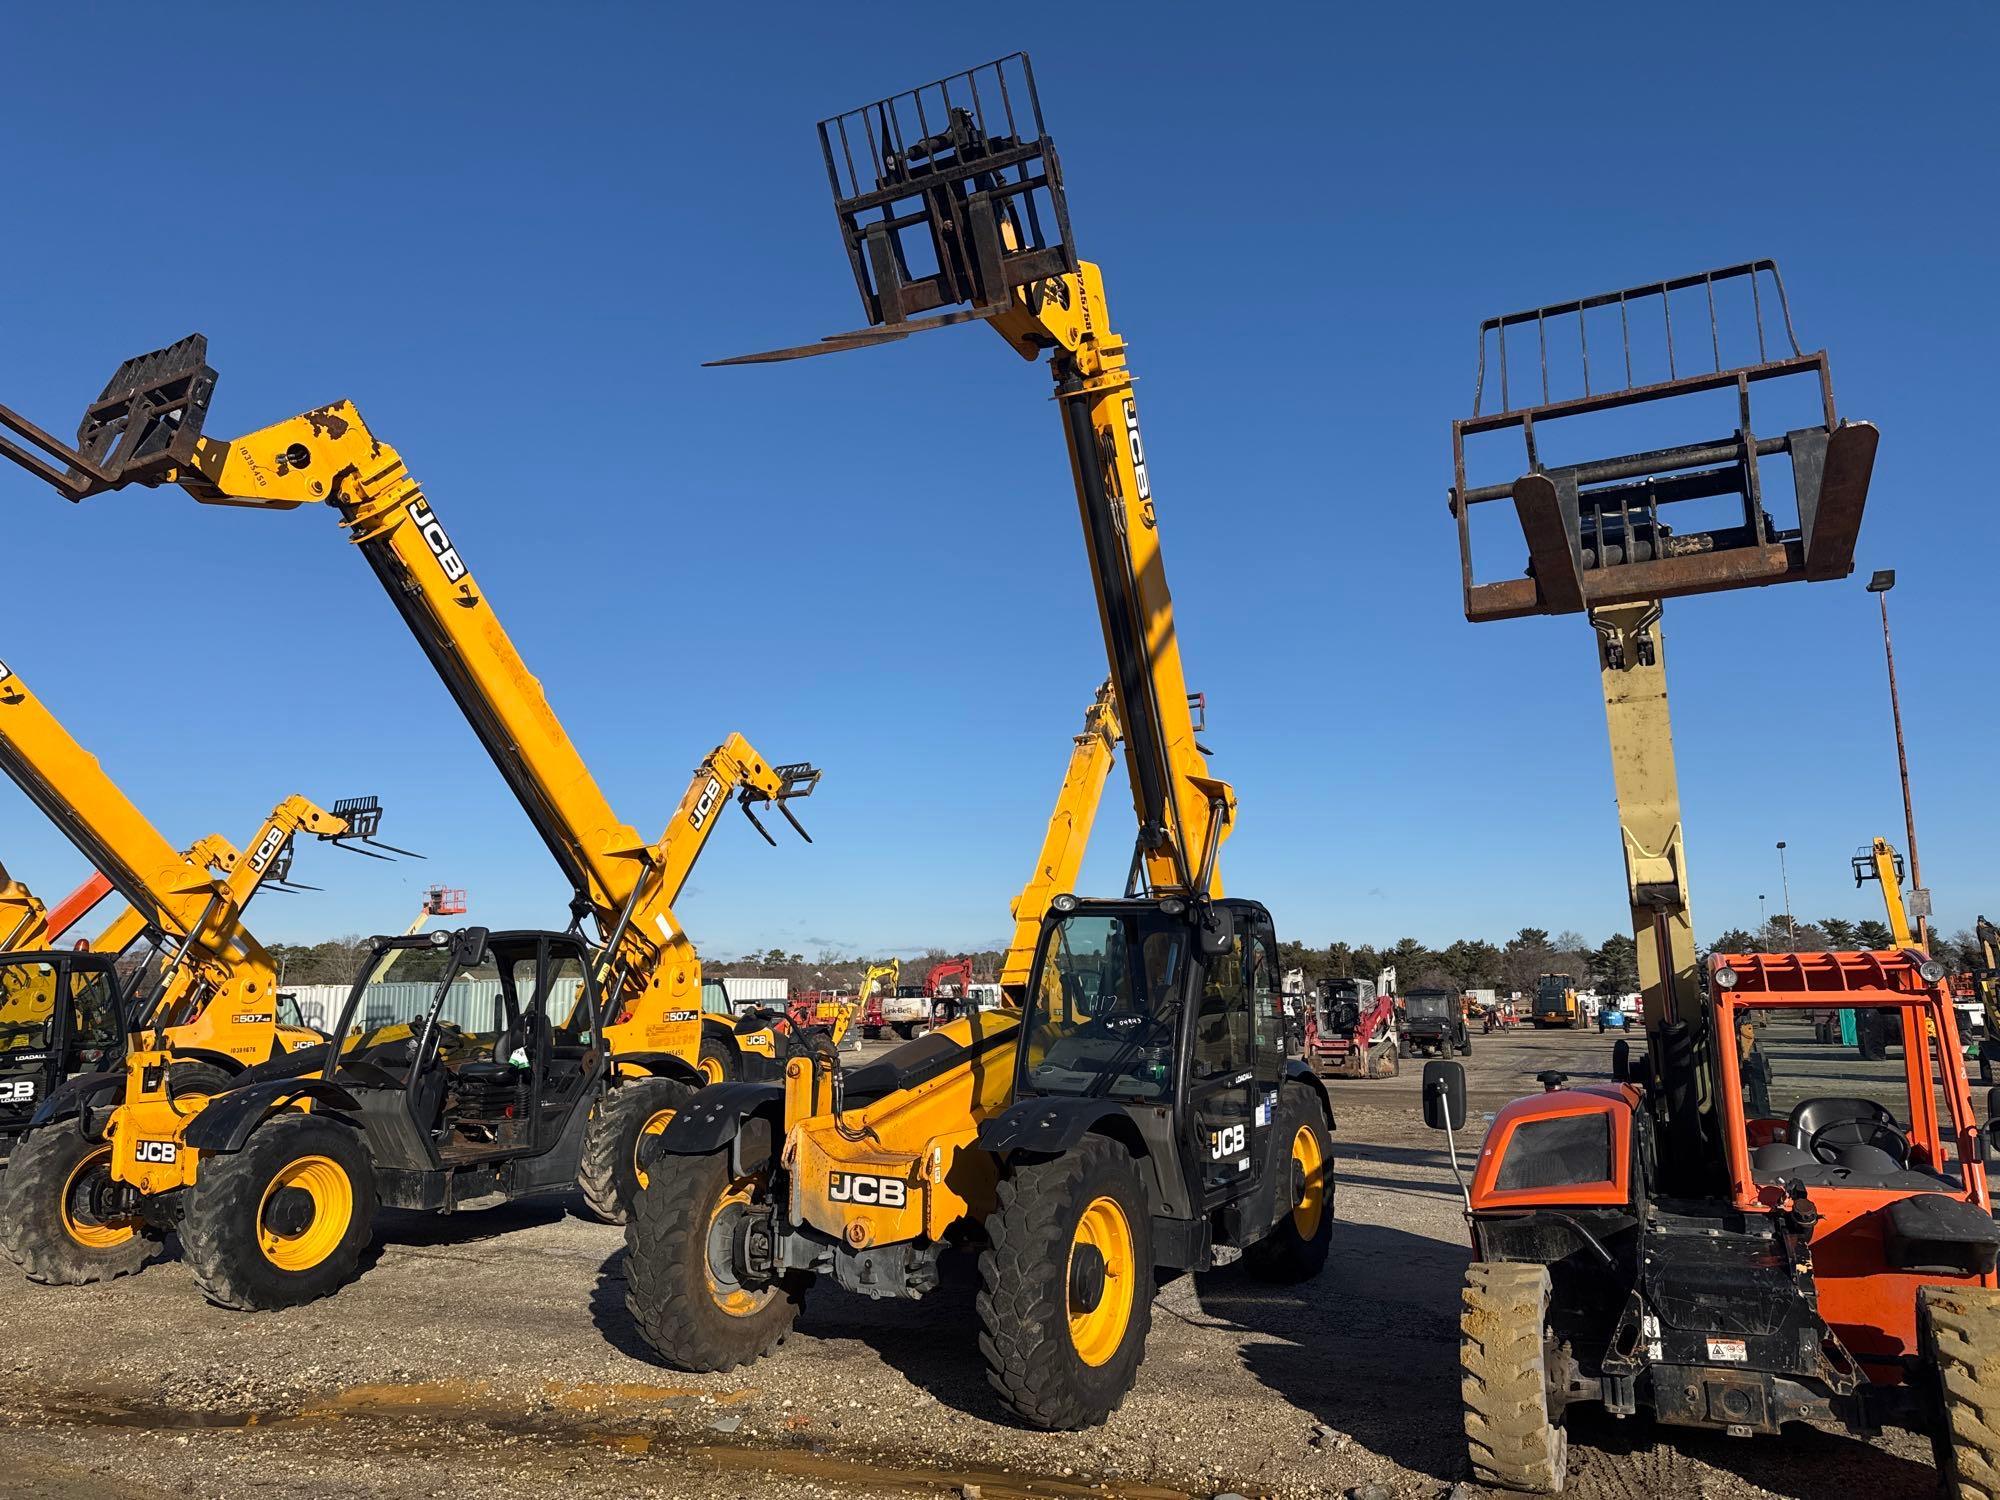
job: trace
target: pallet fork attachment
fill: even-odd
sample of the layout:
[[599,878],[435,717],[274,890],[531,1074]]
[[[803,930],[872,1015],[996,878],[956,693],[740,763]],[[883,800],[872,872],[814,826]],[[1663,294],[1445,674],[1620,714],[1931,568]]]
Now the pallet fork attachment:
[[1046,130],[1027,54],[1017,53],[821,120],[817,129],[845,249],[870,327],[832,335],[808,344],[709,362],[718,366],[773,362],[898,341],[912,333],[1003,317],[1023,303],[1034,312],[1043,296],[1067,296],[1061,280],[1078,272],[1059,160]]
[[[1487,319],[1482,325],[1473,415],[1453,423],[1454,479],[1449,505],[1458,523],[1466,616],[1474,621],[1560,613],[1776,582],[1835,579],[1849,574],[1879,437],[1873,425],[1838,418],[1826,354],[1800,351],[1777,265],[1765,259]],[[1737,399],[1737,429],[1715,439],[1552,466],[1543,464],[1542,445],[1557,422],[1733,390]],[[1505,498],[1512,499],[1530,557],[1526,577],[1481,583],[1475,578],[1470,508]],[[1758,436],[1752,422],[1752,395],[1762,384],[1787,377],[1816,380],[1822,422],[1773,436]],[[1528,469],[1512,481],[1475,486],[1467,483],[1467,439],[1502,432],[1519,433]],[[1679,533],[1664,519],[1670,504],[1734,496],[1742,509],[1738,523]],[[1782,528],[1765,507],[1764,462],[1781,455],[1791,466],[1797,525]],[[1659,320],[1668,377],[1659,382],[1635,373],[1634,329],[1648,330]],[[1510,368],[1509,330],[1533,330],[1536,379],[1524,402],[1515,403],[1517,372]],[[1688,370],[1686,313],[1690,304],[1704,308],[1710,359]],[[1581,370],[1581,390],[1557,397],[1550,373],[1552,347],[1558,362]],[[1497,365],[1500,409],[1486,410],[1490,349]],[[1617,330],[1607,385],[1603,330]],[[1598,377],[1593,381],[1590,331],[1599,328]],[[1754,339],[1755,358],[1733,363],[1724,351],[1748,350]],[[1681,344],[1675,345],[1675,307],[1682,310]]]
[[218,376],[206,362],[206,338],[197,332],[163,349],[125,360],[84,414],[73,449],[4,405],[0,405],[0,452],[76,501],[133,483],[164,483],[193,460]]

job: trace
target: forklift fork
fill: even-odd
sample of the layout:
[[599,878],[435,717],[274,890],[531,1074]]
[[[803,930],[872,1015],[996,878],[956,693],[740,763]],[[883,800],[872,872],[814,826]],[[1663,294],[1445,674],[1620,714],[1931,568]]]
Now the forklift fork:
[[0,405],[0,452],[75,501],[134,483],[153,485],[172,479],[173,472],[190,464],[198,446],[217,377],[206,361],[206,337],[195,333],[166,348],[125,360],[84,414],[73,449],[7,407]]

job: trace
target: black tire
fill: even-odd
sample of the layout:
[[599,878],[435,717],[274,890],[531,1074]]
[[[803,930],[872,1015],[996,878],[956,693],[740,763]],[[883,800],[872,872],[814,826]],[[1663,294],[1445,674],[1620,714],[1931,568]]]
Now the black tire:
[[[1317,1096],[1299,1084],[1287,1084],[1282,1091],[1279,1118],[1280,1171],[1291,1170],[1293,1184],[1287,1195],[1296,1206],[1285,1213],[1269,1235],[1245,1248],[1244,1265],[1253,1276],[1267,1283],[1289,1285],[1313,1279],[1325,1266],[1330,1249],[1334,1207],[1333,1145],[1328,1120]],[[1310,1133],[1310,1147],[1300,1139],[1302,1133]]]
[[[283,1112],[257,1125],[240,1151],[203,1157],[179,1227],[183,1255],[205,1296],[219,1305],[239,1310],[262,1311],[303,1304],[331,1294],[358,1274],[360,1258],[370,1241],[377,1202],[372,1163],[362,1138],[349,1126],[297,1112]],[[277,1238],[267,1245],[267,1229]]]
[[234,1083],[234,1075],[219,1065],[197,1060],[170,1063],[169,1070],[170,1091],[178,1103],[186,1095],[195,1094],[211,1096],[226,1090]]
[[1931,1433],[1942,1494],[1954,1500],[2000,1500],[2000,1293],[1986,1289],[1959,1287],[1926,1287],[1918,1293],[1918,1347],[1924,1360],[1935,1372],[1938,1397]]
[[1473,1043],[1469,1029],[1462,1034],[1458,1050],[1461,1056],[1468,1057],[1472,1055]]
[[1546,1265],[1474,1261],[1467,1269],[1461,1311],[1461,1386],[1464,1428],[1475,1480],[1482,1485],[1539,1494],[1559,1494],[1567,1477],[1568,1434],[1551,1415],[1548,1401],[1546,1328],[1552,1282]]
[[590,1215],[607,1224],[625,1224],[633,1201],[647,1176],[639,1161],[639,1148],[694,1096],[695,1089],[684,1081],[663,1077],[623,1080],[609,1087],[599,1099],[587,1124],[576,1180]]
[[705,1028],[698,1055],[697,1068],[707,1082],[725,1082],[739,1080],[742,1074],[739,1056],[731,1042],[720,1036],[708,1032]]
[[0,1248],[32,1281],[52,1285],[79,1285],[126,1276],[139,1270],[159,1252],[161,1233],[140,1223],[106,1218],[94,1205],[109,1185],[110,1142],[85,1139],[72,1119],[43,1126],[18,1140],[0,1185]]
[[[1101,1424],[1119,1407],[1134,1384],[1150,1326],[1153,1288],[1149,1209],[1136,1165],[1122,1145],[1094,1134],[1061,1157],[1012,1166],[999,1181],[996,1208],[986,1221],[989,1244],[980,1257],[981,1290],[976,1297],[989,1382],[1021,1420],[1047,1430],[1076,1430]],[[1092,1224],[1124,1236],[1109,1258],[1093,1244],[1096,1256],[1079,1261],[1086,1212]],[[1071,1331],[1072,1313],[1090,1319],[1105,1310],[1085,1358]]]
[[897,1022],[892,1024],[891,1028],[900,1040],[907,1041],[914,1038],[917,1023],[909,1022]]
[[671,1367],[694,1372],[726,1372],[774,1350],[790,1332],[813,1277],[806,1273],[787,1273],[769,1286],[750,1288],[739,1279],[725,1248],[731,1238],[725,1220],[735,1202],[761,1203],[770,1188],[770,1176],[731,1181],[727,1148],[702,1156],[661,1155],[652,1163],[647,1187],[636,1196],[626,1231],[627,1308],[648,1345]]

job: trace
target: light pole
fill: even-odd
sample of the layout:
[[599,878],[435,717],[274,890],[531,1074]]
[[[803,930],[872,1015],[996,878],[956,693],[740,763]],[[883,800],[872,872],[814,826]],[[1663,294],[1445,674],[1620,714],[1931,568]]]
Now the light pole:
[[1911,880],[1911,904],[1916,908],[1918,944],[1928,950],[1928,893],[1922,885],[1904,738],[1900,715],[1899,698],[1885,597],[1895,584],[1895,570],[1877,570],[1865,588],[1878,596],[1884,641],[1887,670],[1905,816]]
[[1787,922],[1789,939],[1795,951],[1796,947],[1796,930],[1791,908],[1785,851],[1787,846],[1785,840],[1779,840],[1776,844],[1781,866],[1781,879]]
[[1760,922],[1758,936],[1758,940],[1761,946],[1765,938],[1765,932],[1767,925],[1766,909],[1765,907],[1766,897],[1764,893],[1760,893],[1758,897],[1760,905]]

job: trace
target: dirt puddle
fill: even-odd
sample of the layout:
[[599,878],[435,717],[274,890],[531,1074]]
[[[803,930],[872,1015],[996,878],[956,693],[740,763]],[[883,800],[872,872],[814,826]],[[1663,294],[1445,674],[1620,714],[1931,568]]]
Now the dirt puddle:
[[675,1413],[697,1423],[704,1412],[723,1412],[760,1394],[755,1388],[727,1391],[635,1384],[551,1384],[536,1394],[500,1393],[488,1381],[453,1380],[402,1384],[367,1384],[270,1406],[194,1407],[172,1405],[153,1397],[99,1389],[20,1393],[9,1405],[21,1425],[182,1432],[201,1430],[259,1430],[310,1442],[350,1423],[368,1423],[375,1438],[424,1443],[426,1429],[453,1425],[635,1458],[663,1458],[734,1474],[771,1474],[839,1489],[904,1490],[917,1495],[955,1494],[973,1485],[984,1500],[1189,1500],[1188,1491],[1132,1482],[1048,1476],[1003,1469],[936,1467],[913,1455],[846,1454],[792,1426],[795,1442],[720,1444],[707,1426],[671,1426]]

